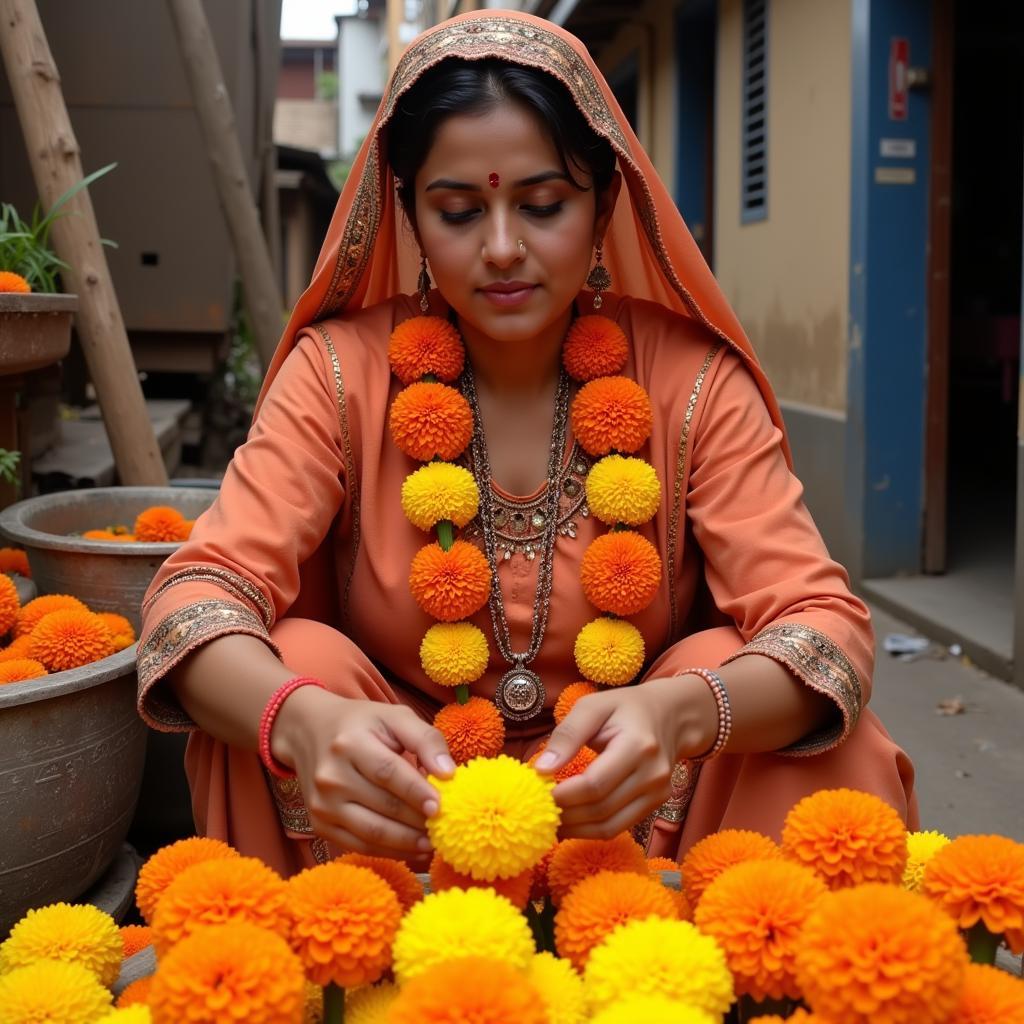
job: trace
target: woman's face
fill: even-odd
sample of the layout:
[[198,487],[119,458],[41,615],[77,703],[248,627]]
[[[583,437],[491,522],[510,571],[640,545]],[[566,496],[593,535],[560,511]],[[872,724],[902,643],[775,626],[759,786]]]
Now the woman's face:
[[587,173],[573,166],[573,176],[589,190],[580,192],[563,170],[558,151],[535,115],[518,103],[504,102],[484,115],[455,115],[444,120],[415,182],[417,233],[437,287],[462,320],[495,341],[516,341],[536,337],[557,325],[564,326],[564,318],[589,273],[594,245],[603,237],[618,184],[618,177],[599,205]]

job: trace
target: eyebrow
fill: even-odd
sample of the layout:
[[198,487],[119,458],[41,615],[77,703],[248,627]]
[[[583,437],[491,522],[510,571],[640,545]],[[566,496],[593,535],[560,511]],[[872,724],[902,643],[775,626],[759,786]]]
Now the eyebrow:
[[[550,170],[520,180],[513,183],[514,188],[527,187],[543,183],[550,180],[569,180],[568,175],[560,171]],[[428,185],[424,191],[441,189],[480,192],[484,191],[480,186],[469,183],[461,182],[449,179],[437,179]]]

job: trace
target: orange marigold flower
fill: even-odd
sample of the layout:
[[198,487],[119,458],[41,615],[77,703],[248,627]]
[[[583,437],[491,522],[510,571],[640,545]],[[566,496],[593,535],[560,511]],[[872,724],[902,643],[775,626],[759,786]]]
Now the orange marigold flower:
[[119,542],[123,540],[123,536],[106,529],[92,529],[83,532],[82,537],[84,539]]
[[32,632],[29,653],[31,658],[41,663],[51,672],[58,672],[83,666],[110,656],[115,652],[114,642],[109,630],[93,612],[70,609],[52,612],[41,619]]
[[571,406],[571,424],[573,432],[583,448],[592,456],[604,456],[613,451],[632,453],[637,451],[649,437],[653,426],[653,414],[649,396],[640,385],[626,377],[601,377],[585,385],[578,393]]
[[246,922],[287,937],[289,920],[285,883],[272,869],[255,857],[240,857],[206,860],[185,869],[172,880],[160,898],[151,922],[154,946],[159,959],[173,946],[202,926],[229,922]]
[[135,630],[131,623],[126,617],[116,613],[108,612],[97,612],[97,617],[106,625],[112,636],[116,652],[131,646],[136,640]]
[[115,1006],[120,1009],[135,1005],[148,1005],[153,979],[153,975],[147,975],[136,980],[125,987],[115,1001]]
[[31,640],[30,633],[23,636],[16,637],[7,647],[0,650],[0,663],[11,660],[27,658]]
[[592,949],[600,943],[618,926],[630,920],[643,920],[653,916],[667,920],[677,920],[676,904],[668,890],[658,882],[644,876],[630,872],[601,871],[577,883],[565,896],[555,918],[555,943],[559,955],[570,960],[579,972],[583,970]]
[[390,1010],[389,1024],[507,1024],[547,1024],[548,1018],[545,1004],[522,972],[499,961],[480,957],[468,957],[439,963],[409,980],[401,989]]
[[980,921],[990,933],[1003,936],[1014,953],[1024,953],[1024,845],[999,835],[969,835],[955,838],[935,854],[926,867],[922,891],[952,916],[960,928],[969,929]]
[[850,789],[841,788],[819,791],[803,798],[787,814],[782,835],[782,848],[787,857],[814,869],[833,890],[870,881],[900,883],[908,859],[907,830],[898,813],[878,796]]
[[629,348],[626,336],[617,323],[606,317],[598,315],[586,315],[575,320],[568,333],[563,348],[563,363],[568,374],[578,381],[586,382],[597,378],[621,373],[626,364]]
[[392,371],[405,386],[422,380],[424,376],[431,374],[446,383],[453,383],[462,372],[464,363],[464,348],[458,332],[446,319],[436,316],[417,316],[404,321],[395,327],[389,339],[388,356]]
[[794,976],[794,965],[802,927],[815,904],[827,891],[825,883],[809,869],[782,859],[748,861],[732,866],[716,878],[705,890],[695,911],[694,922],[703,933],[714,938],[723,949],[739,995],[750,995],[754,1000],[798,998],[801,993]]
[[70,610],[89,611],[86,605],[79,599],[69,595],[45,595],[33,599],[28,602],[20,609],[15,627],[15,638],[25,636],[32,632],[41,619],[52,612],[60,610]]
[[479,697],[470,697],[466,704],[453,702],[442,707],[435,717],[434,725],[444,735],[450,754],[457,765],[466,764],[475,757],[496,757],[504,748],[505,734],[504,720],[493,702]]
[[31,578],[31,569],[26,552],[22,549],[11,547],[0,547],[0,573],[16,573],[26,578]]
[[214,1024],[228,1019],[253,1024],[293,1024],[302,1018],[306,995],[302,965],[282,937],[245,921],[202,927],[159,958],[150,993],[150,1004],[154,1024]]
[[469,876],[457,871],[441,857],[440,853],[434,853],[429,870],[432,892],[441,892],[449,889],[490,888],[507,899],[519,910],[523,910],[529,901],[533,882],[533,868],[529,868],[520,874],[507,878],[497,878],[489,882],[476,880]]
[[680,871],[680,867],[679,863],[668,857],[656,857],[649,858],[647,862],[649,871],[653,874],[658,874],[663,871]]
[[533,868],[533,877],[530,898],[531,902],[541,902],[549,896],[548,877],[548,871],[551,859],[558,846],[557,842],[541,859]]
[[391,964],[393,943],[402,915],[402,908],[394,891],[382,878],[369,869],[335,861],[307,869],[289,879],[287,889],[292,919],[291,944],[303,963],[309,979],[322,986],[332,983],[345,988],[371,984],[378,980]]
[[450,462],[465,450],[472,436],[473,418],[467,400],[456,390],[441,383],[414,383],[405,388],[396,396],[390,410],[389,425],[394,443],[407,455],[424,463],[437,457]]
[[14,658],[0,662],[0,684],[12,683],[30,680],[48,675],[46,667],[37,660],[25,658],[19,659]]
[[969,963],[966,969],[960,999],[947,1024],[1024,1024],[1024,981],[1003,970],[987,964]]
[[873,882],[829,892],[819,899],[804,926],[795,957],[795,978],[805,1001],[819,1014],[838,1024],[945,1024],[958,1002],[968,959],[966,947],[952,920],[926,898],[890,884]]
[[627,831],[609,839],[568,839],[559,843],[551,857],[548,869],[548,884],[551,897],[555,905],[559,905],[573,886],[585,878],[603,871],[626,872],[648,877],[647,864],[643,849]]
[[29,293],[32,291],[31,286],[26,278],[12,271],[0,270],[0,292],[23,293]]
[[192,523],[184,517],[180,511],[168,506],[152,506],[142,511],[136,518],[133,533],[138,542],[177,542],[187,539],[191,531]]
[[633,615],[647,607],[656,595],[662,579],[662,562],[657,550],[645,537],[633,531],[613,531],[595,538],[587,548],[581,561],[580,574],[585,597],[600,610],[621,616]]
[[773,1014],[751,1018],[749,1024],[832,1024],[825,1018],[801,1008],[797,1008],[786,1018]]
[[12,579],[4,573],[0,573],[0,635],[6,635],[15,627],[21,608],[20,600],[18,596],[17,589]]
[[707,836],[692,847],[682,861],[681,866],[683,890],[691,906],[696,907],[706,887],[726,869],[743,861],[773,859],[782,855],[775,841],[753,830],[725,829]]
[[486,558],[479,548],[465,541],[457,540],[447,552],[437,543],[426,545],[414,557],[410,569],[409,584],[414,598],[424,611],[443,622],[455,622],[469,617],[485,605],[491,589],[491,571]]
[[[554,773],[555,782],[560,782],[583,773],[586,769],[597,758],[597,753],[589,747],[584,746],[575,754],[573,758]],[[528,762],[531,766],[535,765],[537,760],[546,747],[546,741],[530,758]]]
[[135,889],[136,904],[144,920],[151,924],[159,900],[168,886],[186,869],[196,864],[211,860],[240,857],[237,851],[221,840],[197,836],[182,839],[162,848],[149,857],[140,869]]
[[557,699],[554,708],[554,718],[556,723],[560,723],[567,715],[576,702],[581,698],[590,694],[599,692],[599,687],[589,681],[579,681],[566,686]]
[[120,929],[123,945],[123,955],[125,959],[152,944],[152,932],[150,927],[145,925],[123,925]]
[[424,894],[423,886],[416,874],[403,862],[387,857],[380,857],[351,852],[335,858],[334,862],[368,869],[376,874],[390,886],[398,899],[403,915],[414,905],[422,899]]

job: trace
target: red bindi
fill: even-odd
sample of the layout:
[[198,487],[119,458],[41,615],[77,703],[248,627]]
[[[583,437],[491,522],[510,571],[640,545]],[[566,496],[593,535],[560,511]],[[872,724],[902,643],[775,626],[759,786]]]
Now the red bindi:
[[491,172],[488,177],[489,185],[493,188],[498,188],[500,183],[500,178],[498,172]]

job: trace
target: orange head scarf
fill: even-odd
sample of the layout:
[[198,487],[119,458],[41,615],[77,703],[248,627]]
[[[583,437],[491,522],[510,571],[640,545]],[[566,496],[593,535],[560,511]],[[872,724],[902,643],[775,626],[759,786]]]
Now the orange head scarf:
[[398,293],[415,291],[419,252],[396,195],[395,180],[386,161],[386,135],[398,100],[426,70],[449,56],[469,60],[495,58],[543,70],[563,83],[595,132],[607,139],[616,153],[625,184],[604,240],[605,261],[618,294],[654,301],[703,324],[742,355],[757,380],[775,424],[784,430],[777,403],[749,342],[671,198],[588,51],[576,37],[543,19],[513,11],[477,11],[448,20],[420,35],[406,50],[388,84],[373,124],[356,157],[334,213],[309,286],[296,303],[264,381],[260,401],[295,342],[298,331],[312,323],[381,302]]

